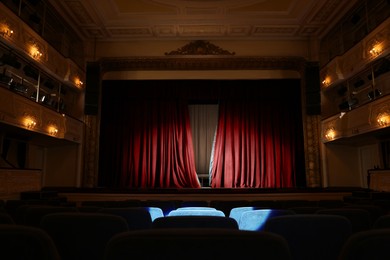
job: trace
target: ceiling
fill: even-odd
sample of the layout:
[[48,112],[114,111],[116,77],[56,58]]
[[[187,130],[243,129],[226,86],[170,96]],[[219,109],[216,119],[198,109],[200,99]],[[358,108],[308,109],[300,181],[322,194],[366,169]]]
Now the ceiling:
[[244,40],[249,39],[307,39],[311,37],[322,37],[358,0],[340,1],[336,0],[187,0],[61,0],[48,0],[57,9],[84,39],[95,39],[99,41],[146,40],[195,39],[203,38],[214,39]]

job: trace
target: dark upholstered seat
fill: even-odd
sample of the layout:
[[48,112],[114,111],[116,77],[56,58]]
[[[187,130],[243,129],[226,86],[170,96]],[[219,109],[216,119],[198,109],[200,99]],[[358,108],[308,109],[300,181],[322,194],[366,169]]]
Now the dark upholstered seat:
[[0,224],[0,259],[9,260],[13,259],[18,260],[60,260],[60,257],[56,247],[51,237],[46,232],[39,228],[21,225],[11,224]]
[[291,257],[287,243],[281,236],[272,233],[243,231],[232,229],[180,229],[154,229],[139,231],[133,231],[127,232],[117,235],[110,240],[106,248],[105,257],[106,260],[145,259],[197,260],[202,259],[224,260],[235,258],[243,259],[284,260],[292,259]]
[[56,245],[62,260],[93,259],[101,259],[106,245],[110,238],[119,233],[128,231],[128,226],[126,220],[122,217],[113,214],[93,213],[54,213],[43,216],[41,223],[41,228],[45,230],[52,238]]

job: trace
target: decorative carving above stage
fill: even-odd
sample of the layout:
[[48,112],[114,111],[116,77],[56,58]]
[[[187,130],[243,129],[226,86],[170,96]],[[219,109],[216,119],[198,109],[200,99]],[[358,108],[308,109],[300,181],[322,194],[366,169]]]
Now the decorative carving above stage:
[[195,40],[197,41],[193,41],[174,51],[166,52],[165,55],[235,55],[235,52],[232,52],[225,50],[218,46],[207,41],[199,40]]
[[104,58],[100,60],[102,73],[114,71],[151,70],[288,70],[297,71],[302,74],[306,63],[306,60],[301,57],[233,57],[230,55],[186,55],[180,56],[172,55],[174,56],[156,57],[139,57],[117,58]]

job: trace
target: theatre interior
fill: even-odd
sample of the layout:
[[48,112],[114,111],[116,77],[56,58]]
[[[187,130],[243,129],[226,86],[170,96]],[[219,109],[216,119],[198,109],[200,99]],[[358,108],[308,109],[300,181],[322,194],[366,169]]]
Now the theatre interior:
[[[154,259],[163,247],[187,254],[200,242],[205,251],[214,253],[210,259],[229,257],[229,253],[220,251],[232,242],[226,237],[235,237],[234,241],[249,259],[255,251],[245,241],[262,242],[266,259],[332,259],[374,256],[370,248],[352,243],[368,232],[386,232],[386,241],[376,240],[378,254],[390,238],[390,187],[390,1],[384,0],[243,0],[239,1],[227,0],[0,0],[0,215],[0,239],[8,249],[13,248],[3,236],[2,225],[9,221],[19,227],[30,226],[48,234],[54,248],[49,252],[31,244],[27,248],[50,259],[109,259],[142,258],[146,252]],[[94,231],[84,235],[81,230],[96,221],[84,217],[97,214],[97,225],[105,225],[104,215],[115,216],[125,223],[108,226],[111,240]],[[328,228],[318,227],[321,240],[297,222],[315,225],[313,217],[329,217]],[[64,216],[51,219],[52,213],[76,216],[76,212],[85,218],[66,222]],[[189,224],[192,228],[169,231],[175,224],[160,221],[170,216],[181,228]],[[300,231],[311,238],[299,238],[299,247],[291,235]],[[335,241],[334,250],[324,250],[325,239]],[[152,253],[143,241],[159,241]],[[76,238],[69,236],[73,225],[83,234]],[[74,242],[60,245],[60,233]],[[287,215],[296,215],[287,225],[281,219]],[[205,258],[199,251],[188,259]],[[166,238],[178,239],[175,249]],[[149,222],[139,223],[145,211]],[[348,222],[348,228],[336,221]],[[244,221],[247,213],[252,222]],[[226,221],[217,223],[217,217]],[[311,244],[310,250],[302,244]]]

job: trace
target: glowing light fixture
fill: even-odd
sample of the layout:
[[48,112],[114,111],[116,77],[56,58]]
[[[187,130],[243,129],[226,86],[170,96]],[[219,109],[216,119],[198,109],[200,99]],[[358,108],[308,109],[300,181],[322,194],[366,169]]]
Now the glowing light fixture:
[[0,35],[5,38],[7,38],[12,37],[12,36],[14,32],[10,27],[6,21],[4,20],[2,21],[0,21]]
[[331,82],[331,78],[328,76],[326,76],[322,82],[322,85],[325,87],[329,86]]
[[382,127],[385,127],[389,125],[390,123],[390,113],[386,111],[387,112],[382,112],[377,115],[377,120],[378,124]]
[[59,131],[56,125],[52,124],[48,126],[47,130],[48,134],[52,136],[56,136],[58,135],[58,131]]
[[334,140],[336,136],[336,132],[334,128],[332,127],[330,128],[328,128],[325,132],[325,138],[330,141],[330,140]]
[[370,50],[371,51],[369,51],[372,56],[376,56],[380,55],[382,51],[382,47],[381,44],[378,43],[374,45]]
[[75,85],[79,88],[82,88],[83,84],[83,83],[79,77],[76,77],[74,81]]
[[37,124],[37,123],[34,117],[30,116],[29,117],[28,115],[24,117],[24,125],[29,129],[34,129]]
[[40,58],[44,55],[43,54],[40,48],[37,43],[34,42],[30,45],[29,50],[30,56],[37,60],[42,59]]

